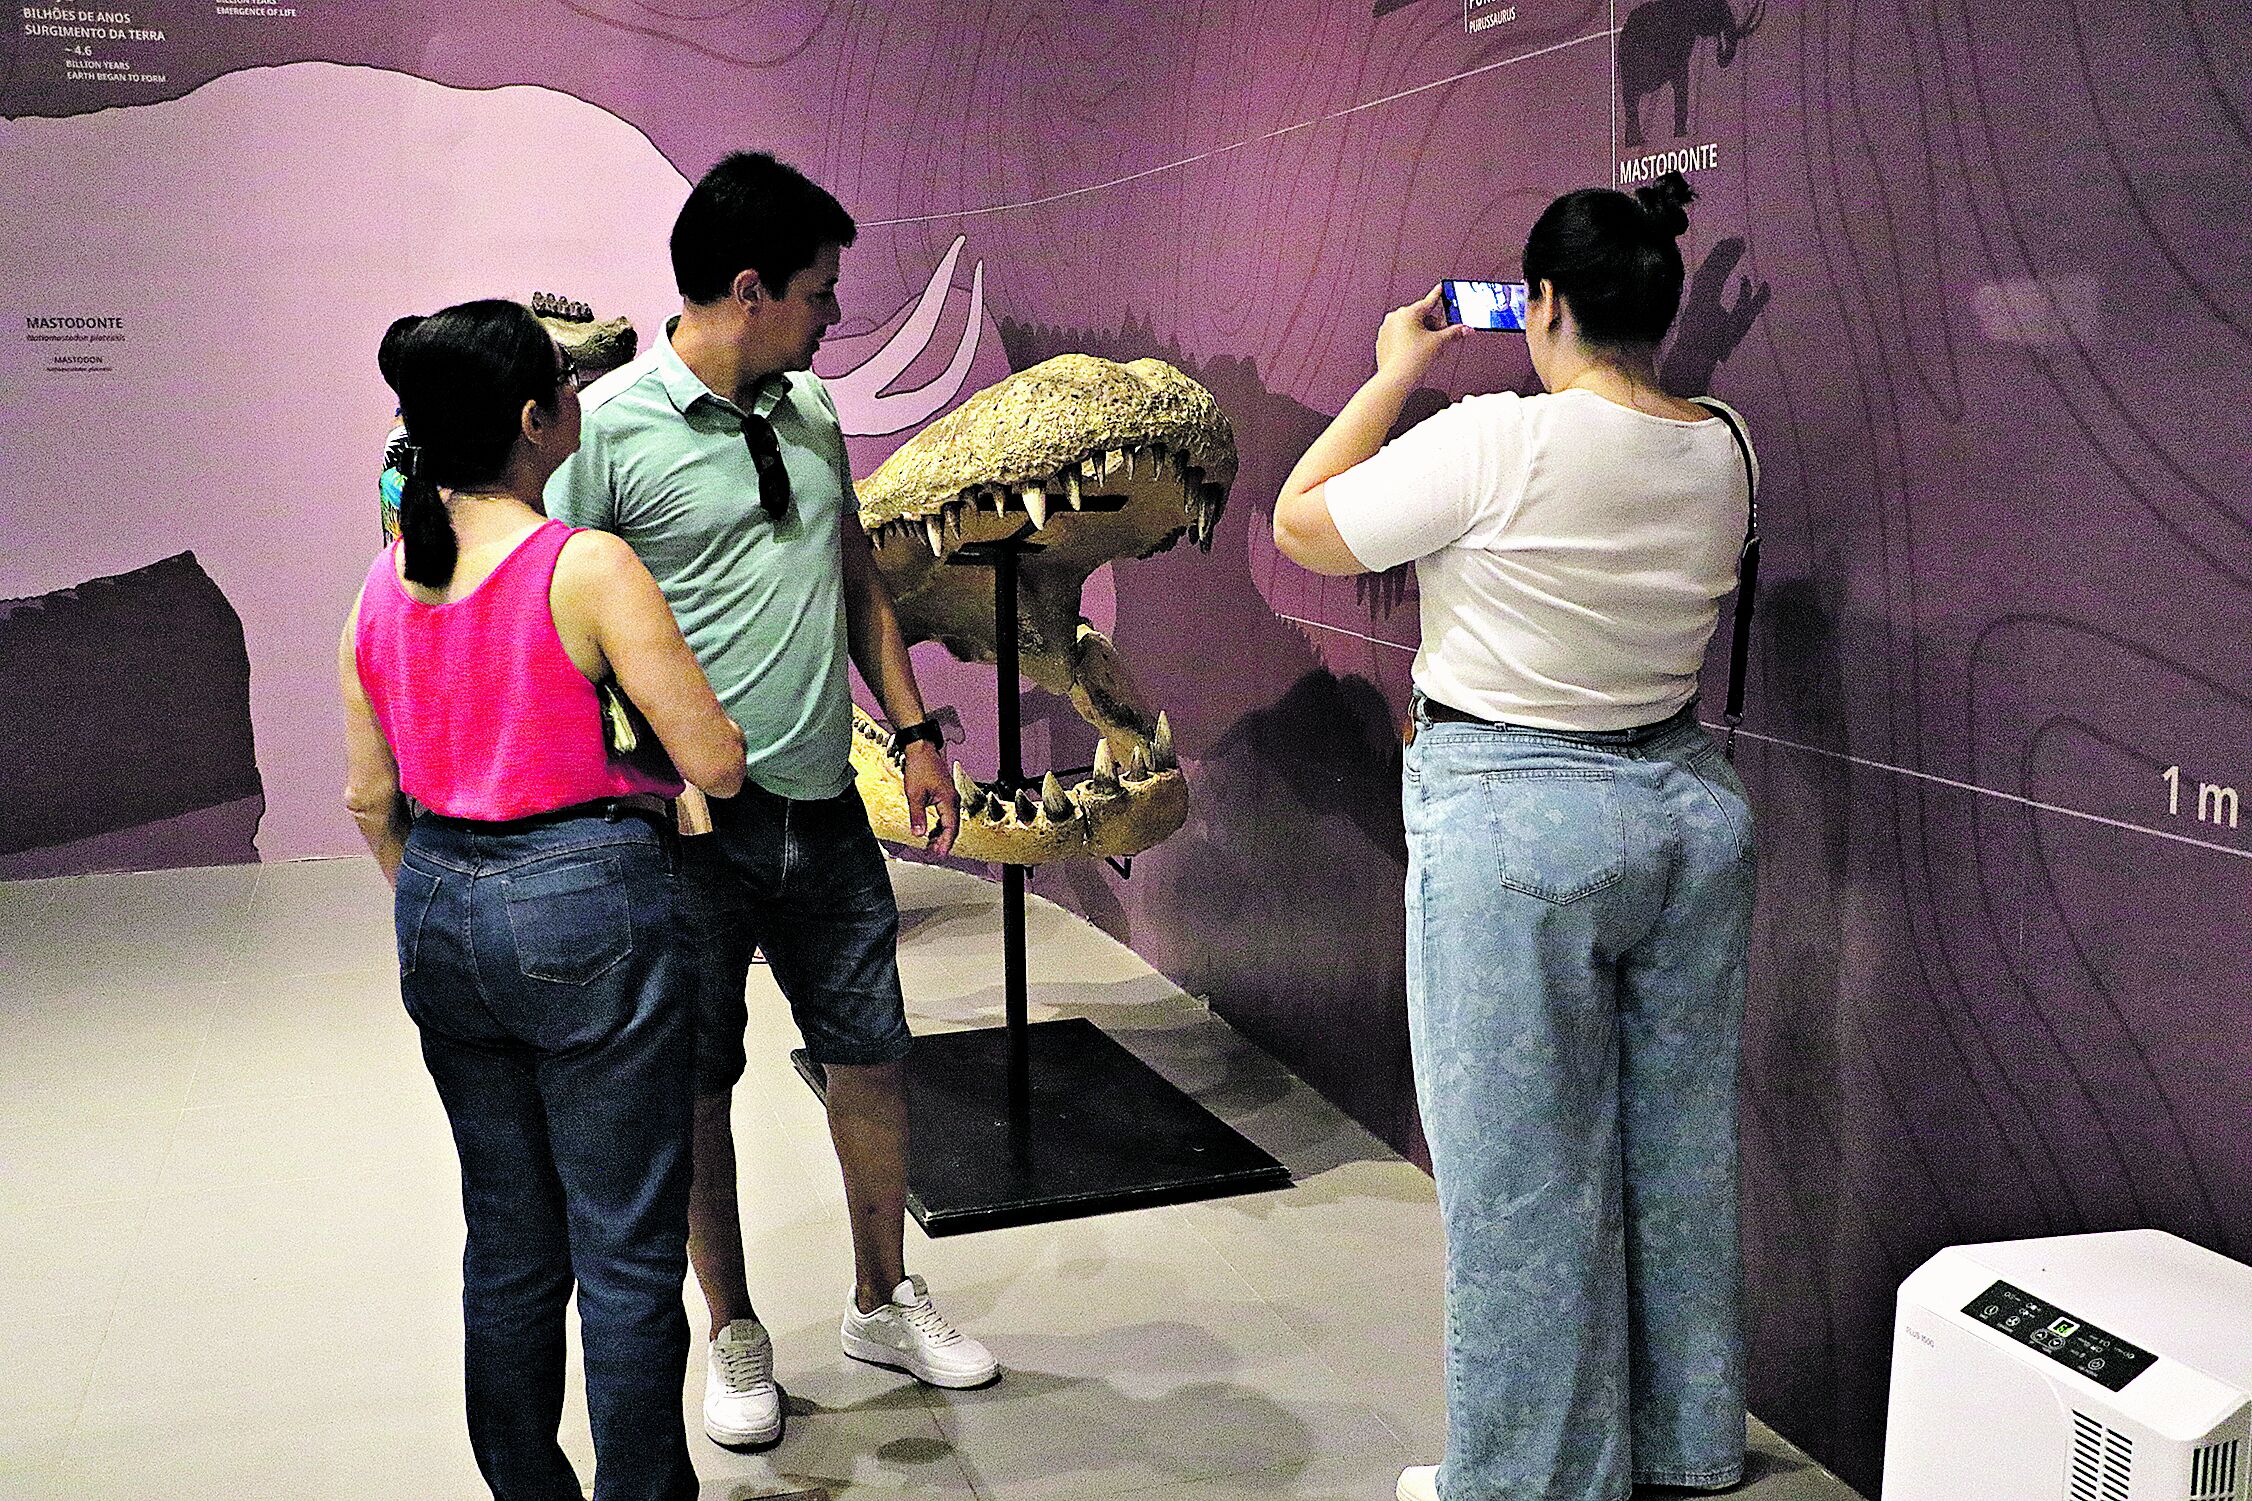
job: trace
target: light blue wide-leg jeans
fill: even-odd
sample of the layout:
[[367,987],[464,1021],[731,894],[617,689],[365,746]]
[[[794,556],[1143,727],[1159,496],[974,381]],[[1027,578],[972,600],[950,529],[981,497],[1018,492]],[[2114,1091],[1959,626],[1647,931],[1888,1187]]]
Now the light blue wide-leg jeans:
[[1418,699],[1418,732],[1404,762],[1403,803],[1409,851],[1406,961],[1413,1067],[1447,1235],[1447,1447],[1438,1479],[1441,1501],[1625,1501],[1635,1483],[1721,1489],[1741,1477],[1744,1437],[1739,1316],[1737,1069],[1753,879],[1750,812],[1740,782],[1691,711],[1647,730],[1576,734],[1426,720]]

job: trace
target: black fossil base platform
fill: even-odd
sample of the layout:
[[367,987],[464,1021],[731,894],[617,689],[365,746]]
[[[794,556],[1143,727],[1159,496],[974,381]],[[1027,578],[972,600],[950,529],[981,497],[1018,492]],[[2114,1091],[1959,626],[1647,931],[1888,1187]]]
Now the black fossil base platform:
[[[919,1036],[906,1063],[910,1119],[909,1208],[929,1236],[938,1236],[1287,1187],[1289,1171],[1088,1021],[1070,1019],[1032,1024],[1023,1029],[1029,1083],[1022,1099],[1011,1102],[1010,1031],[1000,1027]],[[800,1050],[792,1061],[818,1094],[824,1090],[821,1071]]]

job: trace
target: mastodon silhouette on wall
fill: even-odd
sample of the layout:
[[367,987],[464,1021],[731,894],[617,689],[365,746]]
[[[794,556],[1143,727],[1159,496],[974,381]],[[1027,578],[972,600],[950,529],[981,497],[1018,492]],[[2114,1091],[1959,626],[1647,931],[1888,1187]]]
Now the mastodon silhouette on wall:
[[1675,138],[1687,135],[1691,68],[1699,43],[1708,38],[1716,42],[1717,61],[1724,69],[1732,64],[1739,44],[1762,23],[1766,0],[1755,0],[1745,18],[1737,21],[1730,0],[1650,0],[1628,16],[1618,36],[1618,72],[1625,127],[1624,145],[1638,146],[1644,143],[1639,110],[1642,99],[1670,85],[1673,97]]

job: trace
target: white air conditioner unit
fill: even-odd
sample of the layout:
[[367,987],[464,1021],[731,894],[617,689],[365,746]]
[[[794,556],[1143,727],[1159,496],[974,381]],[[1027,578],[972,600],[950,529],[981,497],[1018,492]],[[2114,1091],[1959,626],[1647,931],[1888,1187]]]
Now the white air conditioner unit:
[[1955,1247],[1940,1252],[1902,1284],[1897,1307],[1882,1501],[2252,1501],[2252,1269],[2159,1230],[2140,1230]]

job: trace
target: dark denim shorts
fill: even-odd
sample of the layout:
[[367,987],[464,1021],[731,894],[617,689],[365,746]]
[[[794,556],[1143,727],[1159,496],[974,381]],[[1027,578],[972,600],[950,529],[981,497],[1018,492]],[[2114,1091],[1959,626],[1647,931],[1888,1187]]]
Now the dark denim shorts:
[[714,832],[682,841],[691,924],[705,952],[697,1018],[697,1093],[700,1097],[727,1092],[745,1069],[746,983],[753,950],[763,950],[811,1057],[821,1064],[866,1065],[898,1061],[911,1048],[897,966],[898,914],[886,865],[856,789],[822,801],[791,800],[748,783],[736,798],[712,801]]

